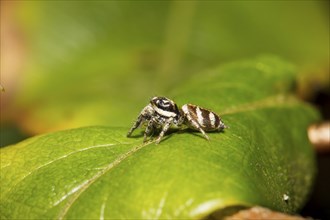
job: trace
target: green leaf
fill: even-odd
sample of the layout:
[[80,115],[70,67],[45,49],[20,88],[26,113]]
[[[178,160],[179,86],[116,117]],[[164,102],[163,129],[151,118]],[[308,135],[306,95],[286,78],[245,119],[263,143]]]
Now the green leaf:
[[202,77],[193,77],[184,85],[172,92],[172,97],[178,104],[191,103],[217,111],[230,128],[221,133],[209,133],[210,141],[206,141],[200,133],[187,130],[169,133],[158,146],[154,142],[142,143],[142,137],[137,131],[132,139],[124,137],[130,127],[86,127],[47,134],[29,139],[15,145],[1,148],[1,198],[0,196],[1,219],[42,218],[71,219],[166,219],[196,219],[205,217],[218,210],[234,207],[259,205],[286,212],[294,212],[301,208],[307,198],[314,176],[314,154],[306,135],[306,127],[318,118],[316,111],[290,95],[293,89],[295,70],[292,66],[276,58],[262,57],[254,60],[233,63],[204,73]]

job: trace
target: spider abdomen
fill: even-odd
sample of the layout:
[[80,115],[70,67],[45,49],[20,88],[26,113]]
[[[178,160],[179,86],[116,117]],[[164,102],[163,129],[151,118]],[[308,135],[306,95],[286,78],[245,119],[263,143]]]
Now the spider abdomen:
[[[215,113],[214,112],[204,108],[191,104],[185,104],[182,108],[183,111],[186,116],[186,119],[189,120],[191,119],[197,122],[204,131],[210,131],[221,130],[225,127],[219,116]],[[188,123],[188,125],[189,127],[194,128],[194,127],[189,126],[192,123]]]

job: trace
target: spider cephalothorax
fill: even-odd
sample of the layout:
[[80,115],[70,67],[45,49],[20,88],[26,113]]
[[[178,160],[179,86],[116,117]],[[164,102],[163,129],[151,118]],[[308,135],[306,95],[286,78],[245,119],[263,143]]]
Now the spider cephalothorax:
[[193,129],[201,132],[208,141],[209,137],[205,133],[205,131],[220,131],[227,127],[222,121],[219,116],[215,113],[211,111],[192,104],[186,104],[182,106],[182,109],[179,109],[175,103],[175,102],[165,97],[155,97],[150,100],[150,102],[141,112],[136,121],[126,136],[130,136],[134,130],[143,124],[146,124],[146,128],[144,134],[144,141],[146,141],[148,136],[151,136],[155,130],[160,130],[160,133],[156,141],[157,145],[164,135],[171,126],[180,127],[183,125],[185,125]]

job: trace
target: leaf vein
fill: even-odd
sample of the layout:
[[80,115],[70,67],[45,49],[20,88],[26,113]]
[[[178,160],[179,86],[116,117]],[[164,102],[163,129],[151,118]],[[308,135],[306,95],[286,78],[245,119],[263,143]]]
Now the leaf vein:
[[95,145],[91,146],[81,149],[72,152],[68,154],[66,154],[53,160],[46,163],[40,166],[39,166],[31,171],[26,175],[24,176],[10,188],[9,189],[7,192],[3,192],[4,194],[9,193],[19,184],[27,178],[39,170],[51,164],[59,161],[77,153],[79,153],[88,150],[96,148],[100,148],[107,147],[115,145],[116,144],[104,144],[102,145]]
[[64,219],[65,216],[68,212],[70,208],[77,200],[82,193],[92,184],[105,174],[121,163],[122,161],[126,159],[134,153],[147,146],[154,142],[150,142],[145,144],[139,145],[133,148],[125,153],[121,155],[115,160],[107,166],[104,169],[97,173],[90,179],[82,184],[81,187],[77,193],[73,195],[72,199],[68,201],[64,208],[62,212],[60,212],[58,218],[56,219]]

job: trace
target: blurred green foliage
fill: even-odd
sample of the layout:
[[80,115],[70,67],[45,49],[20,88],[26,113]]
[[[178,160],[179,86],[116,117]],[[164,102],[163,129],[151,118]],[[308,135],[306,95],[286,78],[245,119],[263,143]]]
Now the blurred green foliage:
[[[21,30],[19,38],[24,42],[24,64],[15,77],[15,88],[11,88],[3,80],[5,73],[1,72],[2,77],[1,83],[7,91],[1,94],[1,126],[0,141],[2,146],[16,142],[27,135],[89,125],[108,125],[104,140],[108,140],[107,132],[116,130],[115,126],[128,127],[151,96],[158,95],[166,95],[181,104],[190,102],[209,107],[220,113],[232,112],[245,107],[252,101],[272,93],[293,92],[296,75],[292,75],[292,66],[278,61],[275,57],[267,60],[272,69],[267,69],[260,60],[253,65],[248,61],[234,63],[225,68],[226,77],[212,74],[213,70],[225,63],[266,54],[275,54],[297,65],[299,73],[315,77],[315,72],[321,72],[328,80],[329,62],[329,1],[251,1],[235,1],[15,1],[12,10],[15,16],[16,28]],[[272,114],[271,120],[280,121],[286,116],[300,127],[305,126],[316,117],[305,118],[306,108],[297,107],[291,111],[304,112],[295,114],[259,113],[251,112],[256,119],[266,118]],[[302,205],[307,188],[299,187],[303,192],[295,192],[296,200],[286,209],[277,200],[281,197],[272,196],[265,198],[266,193],[254,197],[246,196],[250,199],[261,199],[264,205],[275,207],[285,210],[294,210]],[[255,141],[259,143],[265,141],[264,135],[286,142],[289,147],[293,142],[285,140],[291,135],[276,136],[271,130],[262,130],[264,122],[255,129],[250,129]],[[284,147],[282,159],[292,162],[312,162],[311,154],[306,146],[306,152],[297,151],[301,155],[306,155],[309,159],[303,160],[293,156]],[[229,115],[223,118],[238,124],[238,132],[245,132],[244,128],[257,125],[247,117],[242,125]],[[268,80],[276,81],[286,75],[286,80],[269,88],[265,83],[264,79],[257,74],[273,72]],[[284,123],[288,132],[281,132],[302,138],[301,145],[307,146],[307,140],[288,124]],[[13,196],[21,199],[20,189],[31,190],[39,186],[32,177],[32,188],[28,185],[13,191]],[[299,164],[294,167],[308,175],[312,175],[312,166]],[[40,154],[30,154],[28,149],[27,154],[18,158],[22,163],[17,163],[26,172],[24,160]],[[43,202],[52,197],[34,197],[24,194],[30,202]],[[174,135],[180,144],[185,143],[193,134]],[[241,90],[229,89],[235,79],[238,84],[246,86]],[[44,153],[52,153],[54,142],[50,142]],[[234,155],[239,151],[227,151],[229,159]],[[213,137],[226,138],[224,134],[209,134]],[[243,72],[246,76],[236,78],[238,72]],[[30,145],[36,150],[44,145]],[[62,144],[64,136],[55,140]],[[265,159],[269,152],[260,152]],[[292,174],[287,174],[288,178],[297,178]],[[19,143],[13,151],[24,144]],[[12,173],[16,179],[15,166]],[[15,210],[18,206],[8,205]],[[298,115],[303,120],[295,120]],[[272,185],[281,189],[282,185]],[[205,144],[203,139],[198,144]],[[287,184],[280,177],[280,182]],[[78,135],[84,137],[84,132]],[[172,146],[170,137],[168,143]]]
[[323,1],[21,1],[14,5],[19,23],[23,30],[27,48],[26,57],[27,64],[17,80],[19,88],[5,117],[10,117],[22,128],[31,133],[39,133],[67,128],[94,125],[128,126],[150,97],[156,95],[167,95],[180,86],[193,75],[202,79],[204,70],[209,69],[229,61],[264,54],[276,54],[297,64],[301,70],[315,66],[320,67],[328,64],[329,56],[329,27],[327,3]]

